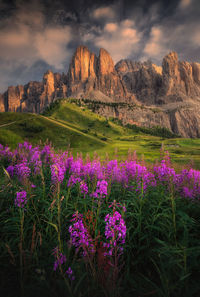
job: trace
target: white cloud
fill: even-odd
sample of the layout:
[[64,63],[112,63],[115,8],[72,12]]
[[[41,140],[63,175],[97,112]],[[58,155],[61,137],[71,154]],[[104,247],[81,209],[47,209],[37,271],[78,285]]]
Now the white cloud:
[[141,39],[141,33],[136,30],[138,29],[134,26],[134,22],[130,20],[126,20],[122,22],[118,24],[119,23],[107,23],[99,36],[94,37],[93,41],[96,47],[100,48],[101,47],[102,47],[109,51],[115,63],[116,62],[120,60],[120,59],[128,57],[129,55],[133,53],[138,49],[138,45]]
[[[187,19],[183,12],[178,9],[176,10],[175,14],[165,19],[158,25],[154,25],[151,29],[149,36],[144,42],[144,48],[142,57],[147,59],[152,58],[156,63],[160,63],[163,57],[171,51],[176,51],[178,54],[180,60],[198,61],[198,52],[200,49],[200,27],[199,22],[192,15],[193,8],[190,7],[190,14],[187,14]],[[182,22],[179,22],[181,18]],[[177,19],[179,20],[177,23]]]
[[196,47],[196,46],[200,47],[200,24],[198,24],[198,25],[192,28],[191,29],[191,33],[190,37],[191,43],[194,44],[192,45]]
[[145,46],[143,52],[146,57],[159,58],[166,54],[167,49],[166,49],[164,41],[164,35],[161,28],[158,26],[153,26],[151,30],[150,37]]
[[29,67],[38,60],[42,60],[54,67],[60,70],[71,52],[67,49],[67,45],[72,39],[71,30],[69,26],[56,26],[46,25],[43,13],[39,10],[29,10],[30,6],[26,6],[21,8],[19,8],[13,16],[6,20],[4,26],[0,32],[0,57],[12,64],[14,68],[22,64]]
[[[43,7],[36,0],[31,4],[22,5],[19,1],[17,3],[18,7],[14,14],[4,19],[1,22],[0,39],[0,75],[1,79],[0,84],[0,92],[5,91],[5,85],[18,84],[27,82],[33,79],[41,79],[42,75],[48,69],[45,67],[51,68],[55,71],[64,71],[64,67],[71,57],[72,52],[67,46],[73,38],[72,30],[70,26],[59,26],[51,23],[47,23],[45,15],[43,11]],[[35,70],[37,74],[32,73]]]
[[66,48],[66,44],[72,39],[71,30],[69,26],[65,26],[64,28],[47,28],[42,32],[36,33],[34,40],[34,46],[37,52],[38,57],[39,57],[43,60],[50,65],[52,65],[56,68],[58,69],[62,69],[63,65],[61,64],[67,60],[69,53]]

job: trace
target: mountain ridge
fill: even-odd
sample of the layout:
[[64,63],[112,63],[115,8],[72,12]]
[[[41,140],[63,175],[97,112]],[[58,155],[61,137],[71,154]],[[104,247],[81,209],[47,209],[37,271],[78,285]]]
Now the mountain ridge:
[[[86,46],[80,45],[76,50],[73,56],[67,74],[53,73],[50,69],[45,73],[42,82],[31,81],[25,85],[10,86],[6,92],[0,95],[0,112],[12,111],[40,113],[52,102],[58,98],[74,97],[75,98],[88,98],[104,102],[113,102],[117,103],[122,102],[135,106],[132,111],[125,107],[110,107],[102,106],[94,112],[109,117],[117,117],[125,123],[137,123],[135,124],[149,127],[159,125],[167,128],[173,132],[181,135],[185,137],[200,137],[200,116],[198,112],[200,105],[200,63],[180,61],[176,52],[171,52],[163,58],[162,67],[154,64],[149,61],[145,62],[132,61],[128,59],[121,60],[114,65],[112,58],[106,50],[101,48],[98,56],[90,51]],[[160,111],[156,113],[153,111],[157,106]]]

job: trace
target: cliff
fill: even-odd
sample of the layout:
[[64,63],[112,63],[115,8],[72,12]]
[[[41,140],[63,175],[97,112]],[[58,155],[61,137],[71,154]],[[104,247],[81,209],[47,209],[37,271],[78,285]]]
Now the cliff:
[[[157,66],[149,61],[145,62],[138,62],[125,59],[120,61],[115,65],[109,53],[104,49],[100,49],[98,57],[85,46],[79,46],[76,50],[73,56],[68,70],[66,74],[54,73],[50,70],[45,73],[42,82],[30,82],[23,86],[10,86],[6,92],[0,96],[0,112],[9,111],[32,112],[40,113],[52,102],[57,98],[69,97],[82,98],[89,98],[97,101],[106,102],[125,103],[124,108],[116,105],[115,108],[99,106],[95,111],[103,115],[110,116],[114,116],[123,119],[123,123],[137,123],[138,125],[151,126],[157,125],[166,127],[172,131],[185,137],[200,137],[200,117],[198,112],[200,105],[200,64],[193,62],[179,61],[177,53],[171,52],[163,58],[162,66]],[[136,106],[130,110],[128,106]],[[156,108],[160,111],[155,113]]]
[[79,98],[82,97],[88,97],[92,91],[99,91],[100,98],[101,101],[101,96],[100,94],[105,95],[115,100],[121,99],[122,100],[126,99],[126,91],[123,86],[123,83],[115,69],[113,60],[109,54],[105,49],[100,49],[98,58],[94,53],[90,52],[87,47],[83,46],[79,46],[74,55],[70,64],[67,76],[68,92],[68,96],[71,96]]

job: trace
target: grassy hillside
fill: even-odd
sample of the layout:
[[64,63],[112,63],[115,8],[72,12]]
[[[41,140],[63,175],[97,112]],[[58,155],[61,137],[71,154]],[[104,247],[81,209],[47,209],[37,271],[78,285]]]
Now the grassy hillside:
[[108,154],[112,157],[116,155],[121,158],[129,151],[136,151],[139,156],[143,155],[147,161],[155,160],[160,157],[160,149],[163,144],[165,149],[169,151],[173,161],[183,164],[191,161],[195,167],[200,168],[200,139],[166,138],[146,134],[140,130],[138,131],[129,127],[123,127],[118,123],[109,120],[92,112],[86,107],[80,107],[73,103],[71,103],[67,100],[61,100],[53,104],[47,109],[43,115],[12,113],[0,113],[0,143],[7,144],[12,147],[16,147],[17,143],[27,140],[35,144],[39,142],[51,141],[54,146],[58,149],[66,149],[70,147],[74,153],[80,151],[91,154],[95,151],[101,156]]
[[61,123],[54,121],[49,118],[38,115],[31,114],[9,113],[4,113],[0,115],[0,142],[4,145],[8,144],[9,146],[14,147],[18,144],[17,143],[22,141],[27,140],[34,144],[41,142],[49,141],[58,148],[62,148],[65,149],[69,147],[80,149],[80,146],[85,152],[89,149],[98,149],[104,147],[104,142],[99,139],[83,133],[79,130],[73,129],[70,127]]
[[86,107],[80,107],[75,104],[71,103],[67,100],[62,100],[64,101],[57,102],[49,109],[43,115],[56,119],[58,121],[64,122],[73,127],[82,131],[87,134],[93,135],[99,138],[107,138],[111,140],[115,139],[120,136],[124,134],[128,134],[128,132],[132,132],[122,126],[112,122],[113,121],[107,121],[105,117],[100,116],[92,112]]

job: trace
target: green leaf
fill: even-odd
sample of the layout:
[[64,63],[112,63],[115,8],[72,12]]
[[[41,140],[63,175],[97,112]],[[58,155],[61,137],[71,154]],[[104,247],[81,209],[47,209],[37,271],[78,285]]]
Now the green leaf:
[[56,229],[56,230],[58,234],[58,229],[57,225],[52,223],[45,220],[42,220],[52,226]]

